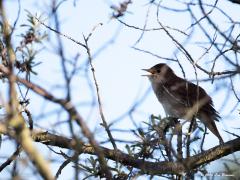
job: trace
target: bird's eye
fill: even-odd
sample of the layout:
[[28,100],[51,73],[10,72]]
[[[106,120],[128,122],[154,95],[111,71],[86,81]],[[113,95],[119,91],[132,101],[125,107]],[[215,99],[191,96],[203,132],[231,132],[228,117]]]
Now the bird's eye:
[[157,70],[157,73],[160,73],[160,70]]

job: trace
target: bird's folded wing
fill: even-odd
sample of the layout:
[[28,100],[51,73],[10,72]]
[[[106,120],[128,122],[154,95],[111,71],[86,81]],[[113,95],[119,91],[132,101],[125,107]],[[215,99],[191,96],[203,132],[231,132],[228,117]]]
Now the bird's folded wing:
[[190,82],[188,82],[182,79],[179,79],[177,82],[173,83],[170,82],[165,84],[164,87],[164,88],[170,96],[180,103],[186,107],[193,107],[197,105],[199,109],[200,110],[212,116],[214,116],[214,119],[218,121],[219,117],[218,113],[217,112],[213,107],[213,103],[210,96],[206,93],[204,89]]

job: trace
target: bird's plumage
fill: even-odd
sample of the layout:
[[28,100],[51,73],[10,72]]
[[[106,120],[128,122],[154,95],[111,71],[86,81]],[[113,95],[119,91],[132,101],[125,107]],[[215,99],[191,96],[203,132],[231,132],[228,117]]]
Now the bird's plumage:
[[191,120],[195,116],[203,122],[212,133],[218,137],[222,144],[223,141],[217,129],[216,125],[214,121],[219,121],[220,117],[217,111],[214,109],[213,104],[211,97],[207,94],[203,88],[185,80],[177,76],[170,67],[163,63],[161,63],[156,65],[149,69],[143,69],[151,73],[148,77],[151,82],[154,91],[158,99],[163,106],[166,113],[170,116],[178,118]]

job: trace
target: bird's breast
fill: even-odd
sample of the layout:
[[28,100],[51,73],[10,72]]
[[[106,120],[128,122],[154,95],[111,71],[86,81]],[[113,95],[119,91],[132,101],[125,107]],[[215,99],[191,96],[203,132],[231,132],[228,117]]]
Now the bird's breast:
[[189,108],[190,107],[186,107],[177,97],[175,97],[167,91],[166,90],[163,86],[159,86],[157,87],[153,88],[155,93],[157,97],[157,98],[162,105],[167,115],[178,118],[182,118],[185,117],[186,114]]

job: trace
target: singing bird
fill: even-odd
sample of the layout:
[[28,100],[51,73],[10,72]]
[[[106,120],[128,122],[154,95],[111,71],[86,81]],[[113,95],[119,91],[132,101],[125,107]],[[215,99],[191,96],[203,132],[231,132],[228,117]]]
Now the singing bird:
[[190,120],[194,117],[198,118],[202,122],[219,140],[221,145],[223,142],[223,140],[219,133],[215,123],[215,121],[219,121],[220,117],[218,112],[214,109],[213,102],[210,96],[206,93],[204,89],[188,81],[177,76],[171,68],[167,64],[161,63],[154,66],[149,69],[141,69],[151,73],[146,75],[149,79],[151,83],[153,90],[156,94],[157,98],[162,105],[165,111],[168,116],[177,118],[182,119]]

